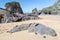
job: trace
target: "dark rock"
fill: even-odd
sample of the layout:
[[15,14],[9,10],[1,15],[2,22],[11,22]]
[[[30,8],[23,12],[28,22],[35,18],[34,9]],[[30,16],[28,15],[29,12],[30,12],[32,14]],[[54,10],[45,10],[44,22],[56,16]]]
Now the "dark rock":
[[2,23],[4,18],[7,16],[3,16],[10,13],[6,10],[1,8],[0,11],[0,20],[1,22],[0,23]]
[[42,10],[39,10],[38,13],[39,16],[42,12]]
[[32,11],[33,14],[38,15],[38,11],[37,8],[34,8]]
[[43,38],[46,38],[46,36],[43,36]]
[[11,12],[9,13],[16,13],[17,12],[23,14],[22,8],[21,7],[19,3],[17,2],[9,2],[5,4],[6,9],[9,11]]
[[37,15],[39,15],[43,12],[41,10],[37,10],[37,8],[35,8],[32,10],[32,14]]

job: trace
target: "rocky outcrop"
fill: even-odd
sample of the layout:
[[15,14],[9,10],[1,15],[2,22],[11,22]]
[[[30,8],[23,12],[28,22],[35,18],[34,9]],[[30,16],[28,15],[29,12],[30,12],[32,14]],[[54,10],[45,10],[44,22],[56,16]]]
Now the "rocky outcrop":
[[1,8],[0,11],[0,23],[5,23],[16,22],[28,20],[34,19],[38,19],[40,18],[36,15],[32,13],[30,14],[24,14],[20,5],[18,2],[9,2],[5,4],[6,9]]
[[56,0],[58,1],[56,2],[51,6],[46,8],[41,9],[43,10],[45,10],[49,13],[46,14],[56,15],[60,15],[60,0]]
[[32,10],[32,14],[36,15],[40,15],[41,14],[41,10],[38,11],[37,8],[35,8]]
[[19,3],[17,2],[9,2],[5,4],[6,10],[10,11],[12,13],[18,13],[16,12],[23,14],[23,11]]
[[32,11],[33,14],[38,14],[38,12],[37,8],[34,8]]
[[0,9],[0,23],[2,23],[2,19],[3,19],[5,14],[9,12],[5,9],[1,8]]
[[[18,21],[33,20],[33,19],[39,19],[39,17],[37,15],[34,15],[34,14],[29,14],[27,15],[27,14],[12,13],[11,15],[10,12],[8,12],[8,11],[4,12],[4,14],[0,14],[0,23],[20,22]],[[3,13],[3,12],[2,13]]]
[[[29,15],[23,14],[15,13],[11,14],[7,11],[8,12],[4,12],[4,14],[0,14],[0,23],[5,23],[16,22],[28,20],[33,20],[38,19],[40,18],[36,15],[32,14],[27,14]],[[2,13],[3,13],[3,12],[2,11]]]
[[[21,7],[19,3],[17,2],[9,2],[5,4],[6,9],[0,8],[0,23],[5,23],[12,22],[16,22],[19,18],[21,22],[21,18],[23,17],[21,17],[23,14],[22,8]],[[22,15],[20,15],[21,13]]]

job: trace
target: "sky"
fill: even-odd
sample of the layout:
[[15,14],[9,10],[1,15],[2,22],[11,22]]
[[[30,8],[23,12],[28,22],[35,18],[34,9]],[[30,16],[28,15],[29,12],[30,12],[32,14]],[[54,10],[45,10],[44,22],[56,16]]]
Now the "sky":
[[37,8],[38,10],[42,10],[40,9],[51,6],[57,1],[55,0],[0,0],[0,8],[5,8],[5,3],[14,1],[19,2],[24,13],[25,12],[31,12],[33,10],[31,9]]

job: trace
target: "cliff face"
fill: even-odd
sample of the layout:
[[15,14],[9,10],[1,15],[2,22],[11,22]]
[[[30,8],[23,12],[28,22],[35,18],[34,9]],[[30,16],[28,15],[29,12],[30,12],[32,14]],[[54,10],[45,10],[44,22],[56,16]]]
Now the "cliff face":
[[52,6],[45,8],[44,8],[41,10],[51,11],[51,14],[60,14],[60,0],[57,0]]
[[60,16],[60,0],[58,0],[53,6],[53,10],[56,10],[57,14],[59,14]]
[[60,1],[59,0],[57,1],[51,6],[44,8],[42,9],[44,10],[51,11],[49,10],[56,9],[58,5],[58,4]]

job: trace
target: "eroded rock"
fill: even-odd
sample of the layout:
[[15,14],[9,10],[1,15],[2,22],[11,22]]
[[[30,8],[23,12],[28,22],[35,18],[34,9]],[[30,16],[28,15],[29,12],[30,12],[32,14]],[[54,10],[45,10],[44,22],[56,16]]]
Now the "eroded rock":
[[45,25],[37,23],[32,23],[30,27],[28,28],[29,32],[33,32],[37,34],[44,35],[44,34],[54,36],[52,37],[57,36],[56,32],[54,32],[56,31],[50,28],[45,26]]
[[6,32],[13,33],[20,31],[27,30],[29,26],[29,24],[20,24],[22,25],[17,25],[14,27],[9,31]]
[[33,32],[37,35],[38,34],[42,35],[46,34],[44,35],[49,35],[53,37],[57,36],[57,34],[54,29],[47,27],[45,25],[37,23],[28,23],[30,24],[26,24],[18,25],[13,28],[9,31],[7,32],[14,33],[20,31],[27,30],[29,30],[27,31],[32,33]]

